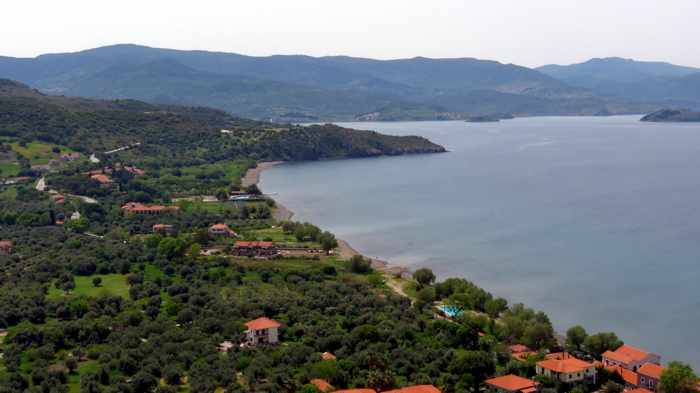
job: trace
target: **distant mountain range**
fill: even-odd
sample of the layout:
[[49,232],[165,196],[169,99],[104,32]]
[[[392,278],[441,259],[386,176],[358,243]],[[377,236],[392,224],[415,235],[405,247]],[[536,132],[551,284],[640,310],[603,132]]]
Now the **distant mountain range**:
[[547,65],[536,69],[569,85],[587,89],[600,97],[617,99],[629,102],[642,102],[665,106],[700,108],[700,69],[661,62],[645,62],[619,58],[605,58],[601,59],[592,59],[583,63],[565,66],[555,65]]
[[35,58],[0,57],[0,77],[17,80],[50,94],[104,98],[132,98],[160,104],[201,105],[222,109],[240,116],[277,121],[462,119],[477,115],[510,114],[517,116],[542,115],[586,115],[648,112],[670,104],[692,108],[700,106],[700,70],[663,63],[646,63],[620,59],[598,59],[570,66],[546,66],[536,69],[473,58],[445,59],[418,58],[394,60],[380,60],[346,57],[279,56],[255,57],[228,53],[163,49],[132,45],[116,45],[72,53],[42,55]]

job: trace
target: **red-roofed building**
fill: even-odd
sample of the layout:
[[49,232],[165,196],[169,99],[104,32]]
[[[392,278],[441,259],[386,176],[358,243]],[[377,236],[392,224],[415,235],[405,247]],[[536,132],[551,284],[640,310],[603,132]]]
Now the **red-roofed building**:
[[211,226],[208,231],[211,236],[216,236],[235,237],[237,236],[236,232],[231,229],[227,224],[223,223],[219,223]]
[[644,364],[649,363],[660,365],[661,359],[659,355],[647,352],[629,345],[623,345],[614,351],[607,351],[602,354],[602,361],[605,367],[616,366],[620,366],[629,370],[635,371]]
[[612,366],[608,367],[605,367],[607,371],[618,375],[625,381],[625,385],[629,387],[637,387],[639,384],[639,377],[637,373],[620,366]]
[[516,360],[521,361],[525,361],[531,356],[537,355],[537,353],[527,346],[522,344],[516,344],[509,346],[509,351],[512,357]]
[[594,364],[576,358],[567,354],[567,356],[560,356],[560,358],[553,357],[536,363],[536,371],[538,375],[544,375],[559,381],[568,383],[589,382],[594,382],[596,375],[596,369]]
[[330,392],[333,388],[331,384],[325,380],[321,379],[310,379],[310,384],[314,385],[319,391],[324,392]]
[[173,225],[165,224],[154,224],[152,227],[153,232],[168,235],[173,235],[177,232]]
[[441,391],[436,387],[432,385],[414,385],[416,386],[412,386],[386,391],[382,393],[441,393]]
[[335,355],[333,353],[329,352],[323,352],[321,355],[322,360],[326,361],[335,360],[337,359]]
[[374,390],[370,389],[346,389],[344,390],[339,390],[332,392],[335,393],[378,393]]
[[486,380],[485,383],[487,386],[489,391],[495,393],[532,393],[537,391],[537,384],[533,381],[529,379],[514,375],[507,375]]
[[277,344],[279,340],[278,330],[281,325],[280,323],[271,319],[264,317],[262,317],[246,323],[246,344],[253,346],[263,344]]
[[141,215],[158,215],[169,211],[173,211],[180,210],[178,206],[149,205],[136,202],[130,202],[121,207],[121,209],[126,212]]
[[657,391],[660,380],[661,375],[664,369],[663,367],[657,364],[650,363],[646,363],[641,366],[637,371],[639,377],[639,381],[638,386],[648,389],[652,391]]
[[108,175],[104,174],[94,174],[90,176],[91,179],[96,181],[100,183],[101,186],[108,186],[112,184],[113,182],[111,178]]
[[277,254],[277,250],[273,242],[264,242],[236,241],[234,245],[233,252],[235,255],[242,256],[273,256]]
[[0,254],[8,255],[12,254],[13,249],[13,245],[12,241],[8,240],[0,240]]

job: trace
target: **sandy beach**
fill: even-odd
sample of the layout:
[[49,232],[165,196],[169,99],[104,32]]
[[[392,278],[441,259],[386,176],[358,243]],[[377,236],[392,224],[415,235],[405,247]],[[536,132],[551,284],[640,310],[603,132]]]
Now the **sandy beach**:
[[[364,256],[369,259],[373,268],[377,270],[393,276],[406,276],[411,274],[411,270],[404,266],[393,264],[381,259]],[[256,167],[248,170],[240,183],[244,187],[259,183],[261,173],[266,170],[283,163],[282,161],[276,161],[272,162],[259,162]],[[338,239],[338,254],[341,259],[348,260],[354,256],[362,254],[354,248],[346,241],[342,239]],[[273,212],[273,218],[278,221],[283,221],[290,220],[293,216],[293,212],[276,200],[275,199],[276,207]],[[400,294],[405,295],[401,288],[391,287]]]

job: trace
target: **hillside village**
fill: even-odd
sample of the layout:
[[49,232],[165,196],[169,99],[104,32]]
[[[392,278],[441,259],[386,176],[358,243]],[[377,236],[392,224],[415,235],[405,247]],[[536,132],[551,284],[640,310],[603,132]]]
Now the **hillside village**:
[[[170,107],[159,112],[141,111],[155,108],[139,102],[94,102],[42,96],[9,82],[0,86],[22,94],[0,99],[4,123],[0,124],[0,247],[0,392],[316,392],[320,391],[399,392],[478,392],[486,390],[531,393],[653,391],[687,393],[697,390],[697,378],[688,365],[672,362],[662,368],[660,357],[626,345],[612,331],[589,334],[579,325],[559,337],[547,315],[517,303],[513,305],[460,277],[438,281],[431,269],[393,270],[351,251],[330,233],[308,223],[292,222],[282,208],[253,183],[240,180],[262,159],[311,159],[445,151],[442,147],[415,137],[392,137],[329,126],[272,130],[269,125],[238,119],[207,109]],[[36,113],[49,119],[37,127]]]
[[[128,264],[116,269],[109,263],[79,262],[70,273],[48,274],[41,295],[54,305],[45,317],[37,318],[3,307],[0,312],[4,341],[1,347],[5,363],[0,374],[15,379],[16,386],[38,388],[55,377],[71,391],[101,391],[103,383],[121,378],[128,385],[134,385],[134,377],[149,378],[123,369],[91,385],[85,379],[104,359],[90,352],[110,341],[109,334],[89,344],[80,339],[62,349],[36,336],[50,319],[68,321],[94,314],[90,309],[75,314],[73,302],[86,300],[132,302],[151,320],[196,326],[193,315],[186,315],[160,296],[155,307],[149,305],[162,290],[172,299],[188,287],[178,288],[174,266],[184,263],[211,266],[205,274],[226,277],[232,272],[253,269],[262,285],[290,268],[284,281],[304,283],[305,270],[310,268],[329,278],[346,271],[344,280],[358,280],[392,301],[435,335],[451,354],[438,372],[418,377],[364,362],[351,366],[345,358],[356,357],[343,344],[323,344],[302,363],[312,368],[295,379],[303,383],[286,391],[435,393],[485,390],[497,393],[591,391],[645,393],[662,391],[664,369],[660,356],[622,343],[612,332],[589,336],[577,330],[568,332],[566,339],[557,339],[546,316],[518,305],[510,306],[463,279],[451,279],[439,284],[430,270],[420,269],[411,276],[378,271],[362,256],[341,260],[334,235],[307,224],[274,221],[275,203],[253,185],[241,190],[240,179],[250,166],[243,162],[228,167],[237,175],[213,195],[158,190],[164,170],[157,175],[120,160],[117,154],[98,163],[84,156],[52,147],[48,167],[30,167],[21,178],[11,171],[3,174],[3,208],[0,248],[6,275],[45,252],[23,227],[36,228],[73,243],[93,242],[141,248],[156,257],[145,263]],[[253,351],[257,357],[274,356],[287,347],[305,342],[305,315],[295,315],[262,303],[245,314],[255,317],[242,322],[241,329],[214,329],[212,348],[221,360]],[[207,391],[183,370],[176,376],[165,374],[133,391]],[[231,366],[229,388],[213,386],[219,391],[277,391],[268,379],[245,374],[246,366]],[[48,376],[25,375],[29,363],[38,364],[37,351],[47,351]],[[350,334],[371,342],[377,339],[379,324],[357,325]],[[340,378],[347,366],[371,370],[365,377]],[[243,288],[252,283],[247,273],[235,279]],[[405,289],[398,295],[385,283],[395,281]],[[13,150],[15,144],[4,142],[4,150]],[[61,302],[72,310],[60,311]],[[3,287],[18,285],[5,280]],[[129,332],[129,323],[119,329]],[[125,298],[113,296],[123,291]]]

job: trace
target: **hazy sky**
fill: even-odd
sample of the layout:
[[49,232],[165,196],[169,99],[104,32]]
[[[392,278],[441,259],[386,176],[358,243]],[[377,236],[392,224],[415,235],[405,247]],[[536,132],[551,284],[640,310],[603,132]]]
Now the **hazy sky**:
[[345,0],[132,0],[110,1],[88,0],[4,0],[2,6],[2,22],[0,26],[0,55],[30,57],[43,53],[74,51],[115,43],[134,43],[159,47],[212,50],[257,55],[282,54],[334,55],[341,54],[376,58],[429,57],[474,57],[534,66],[550,63],[568,64],[594,57],[617,56],[649,60],[661,60],[700,67],[700,21],[700,0]]

